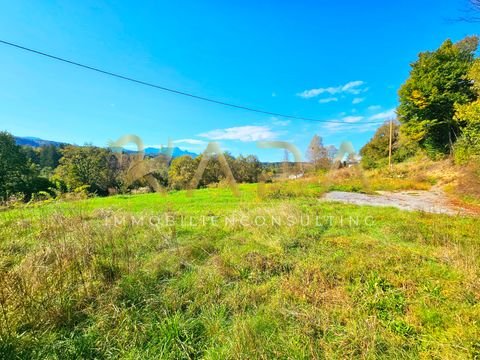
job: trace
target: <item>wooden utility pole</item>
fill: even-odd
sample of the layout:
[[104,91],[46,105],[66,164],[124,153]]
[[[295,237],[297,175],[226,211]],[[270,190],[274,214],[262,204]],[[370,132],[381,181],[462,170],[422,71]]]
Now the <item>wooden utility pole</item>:
[[392,146],[393,128],[393,119],[391,119],[390,122],[390,126],[389,143],[389,166],[390,170],[392,168],[392,164],[391,160],[392,156]]

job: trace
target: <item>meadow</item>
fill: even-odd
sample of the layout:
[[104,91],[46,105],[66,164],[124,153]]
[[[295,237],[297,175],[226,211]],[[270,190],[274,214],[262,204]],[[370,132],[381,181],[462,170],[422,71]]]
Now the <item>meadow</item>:
[[0,212],[0,358],[61,359],[96,358],[234,359],[411,358],[480,358],[480,224],[475,217],[455,217],[371,207],[319,202],[318,197],[327,187],[310,180],[267,185],[261,198],[254,184],[240,186],[241,197],[235,197],[229,189],[221,187],[197,190],[190,196],[183,191],[160,194],[124,195],[25,206]]

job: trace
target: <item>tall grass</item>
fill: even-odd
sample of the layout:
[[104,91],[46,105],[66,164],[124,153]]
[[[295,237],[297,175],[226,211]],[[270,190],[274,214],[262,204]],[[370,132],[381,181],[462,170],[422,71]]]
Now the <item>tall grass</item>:
[[[398,210],[319,203],[315,195],[324,191],[317,183],[306,180],[300,187],[292,183],[269,187],[266,197],[258,200],[256,187],[243,187],[242,199],[234,198],[227,189],[204,189],[190,198],[181,192],[165,197],[152,194],[61,203],[0,213],[0,358],[124,358],[128,359],[161,358],[171,359],[336,358],[472,358],[480,355],[480,249],[480,226],[477,219],[402,212]],[[159,216],[166,213],[173,217],[175,222],[159,226],[129,221],[115,225],[112,217]],[[182,222],[182,216],[216,217],[216,221],[194,226]],[[321,218],[320,223],[289,223],[288,218]],[[224,222],[233,215],[244,222]],[[265,223],[255,224],[257,218],[266,218]],[[351,223],[347,219],[361,219]]]

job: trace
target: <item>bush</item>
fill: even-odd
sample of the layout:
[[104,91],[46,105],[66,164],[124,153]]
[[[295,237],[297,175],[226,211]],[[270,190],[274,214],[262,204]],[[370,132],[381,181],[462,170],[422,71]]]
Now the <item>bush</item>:
[[467,129],[462,136],[457,142],[454,147],[454,159],[457,164],[464,164],[468,162],[480,159],[480,124],[475,127],[471,126]]
[[405,161],[417,155],[421,150],[417,142],[409,141],[401,135],[398,146],[392,154],[392,161],[395,163],[400,163]]
[[34,177],[30,183],[29,190],[30,194],[42,192],[46,192],[50,194],[50,195],[54,195],[55,194],[52,190],[52,189],[55,185],[48,179],[43,177]]

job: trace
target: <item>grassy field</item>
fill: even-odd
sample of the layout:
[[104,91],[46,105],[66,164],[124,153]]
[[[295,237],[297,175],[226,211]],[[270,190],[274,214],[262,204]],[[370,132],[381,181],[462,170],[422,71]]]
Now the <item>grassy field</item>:
[[480,358],[480,222],[475,218],[403,212],[392,208],[360,207],[319,202],[318,197],[327,187],[311,180],[288,184],[269,184],[259,199],[256,185],[241,185],[241,198],[234,197],[228,188],[198,189],[191,198],[184,192],[109,197],[31,206],[0,212],[0,358],[60,359],[95,358],[243,359],[400,358]]

